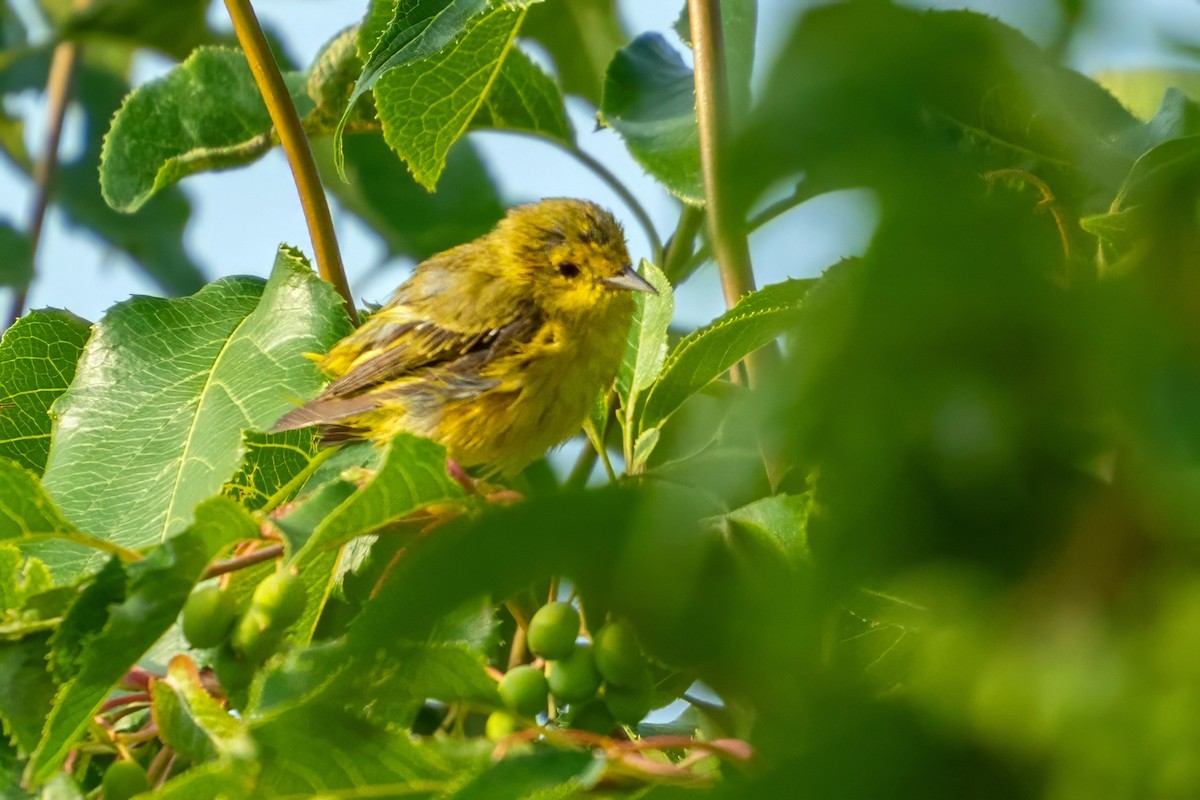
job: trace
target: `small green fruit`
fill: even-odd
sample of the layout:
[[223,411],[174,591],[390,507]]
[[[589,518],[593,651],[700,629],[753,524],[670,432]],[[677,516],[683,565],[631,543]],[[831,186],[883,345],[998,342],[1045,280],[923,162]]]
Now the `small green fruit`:
[[136,795],[150,790],[150,785],[145,771],[137,762],[126,760],[113,762],[106,770],[102,779],[103,794],[104,800],[126,800]]
[[631,725],[638,723],[649,713],[653,704],[653,696],[651,690],[644,688],[626,688],[611,684],[606,684],[604,691],[604,701],[607,707],[617,721]]
[[215,647],[223,643],[229,636],[237,614],[236,601],[229,592],[222,590],[217,584],[208,584],[197,588],[188,596],[182,611],[181,624],[182,630],[189,643],[194,647],[204,649]]
[[593,647],[587,643],[576,646],[572,653],[565,659],[549,661],[546,675],[551,693],[559,702],[566,703],[582,702],[595,696],[600,686],[600,675],[597,670],[593,655]]
[[235,651],[231,645],[227,644],[217,649],[213,663],[213,669],[220,684],[226,693],[237,692],[247,687],[252,681],[257,668],[256,664],[243,657]]
[[529,624],[527,634],[527,643],[531,651],[537,655],[547,659],[564,659],[574,650],[581,623],[579,614],[570,603],[552,602],[541,607],[533,616]]
[[259,666],[278,650],[283,640],[283,629],[268,613],[253,603],[250,608],[236,622],[230,640],[234,650],[246,660]]
[[497,742],[509,736],[518,729],[517,721],[509,712],[497,710],[491,713],[487,718],[485,725],[485,736],[492,741]]
[[650,678],[649,668],[632,626],[624,620],[617,620],[604,625],[594,636],[595,657],[596,665],[600,673],[607,682],[620,686],[633,688],[647,686]]
[[522,665],[510,669],[499,683],[499,694],[505,705],[523,715],[530,717],[546,710],[549,690],[547,680],[544,674],[536,668],[528,665]]
[[306,600],[306,591],[302,580],[297,576],[285,571],[279,571],[264,578],[255,589],[251,599],[251,605],[263,611],[272,621],[271,627],[286,628],[299,620],[304,611]]

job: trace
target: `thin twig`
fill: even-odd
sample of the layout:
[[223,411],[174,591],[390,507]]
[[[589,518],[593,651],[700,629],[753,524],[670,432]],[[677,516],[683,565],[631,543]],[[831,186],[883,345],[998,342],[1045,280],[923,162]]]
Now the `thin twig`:
[[[729,98],[719,0],[688,0],[691,38],[693,42],[696,107],[709,236],[720,272],[727,307],[732,308],[744,295],[755,290],[755,285],[744,223],[730,206],[724,184],[725,168],[723,161],[728,146],[729,132]],[[754,386],[779,356],[777,347],[772,342],[746,358],[750,386]]]
[[250,553],[223,561],[215,562],[204,571],[203,580],[238,570],[277,558],[282,555],[284,549],[282,545],[271,545],[256,550]]
[[[62,42],[55,47],[48,74],[46,87],[47,103],[47,126],[42,149],[32,169],[32,177],[35,188],[28,229],[31,266],[35,263],[58,162],[59,151],[64,118],[71,94],[79,55],[79,46],[71,42]],[[28,295],[29,283],[16,288],[5,327],[9,326],[24,314]]]
[[343,299],[346,310],[353,324],[358,325],[358,318],[343,266],[327,201],[303,127],[249,0],[225,0],[225,4],[287,158],[298,192],[311,238],[319,274],[334,286]]
[[702,209],[686,204],[681,212],[675,231],[667,243],[662,265],[662,270],[672,284],[679,284],[695,269],[690,267],[696,238],[705,221],[705,215]]

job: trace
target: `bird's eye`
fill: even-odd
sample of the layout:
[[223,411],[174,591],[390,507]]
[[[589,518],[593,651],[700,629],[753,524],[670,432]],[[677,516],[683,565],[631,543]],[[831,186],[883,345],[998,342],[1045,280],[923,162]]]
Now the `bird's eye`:
[[568,278],[573,278],[579,275],[580,271],[579,267],[575,263],[568,261],[558,263],[557,268],[560,274]]

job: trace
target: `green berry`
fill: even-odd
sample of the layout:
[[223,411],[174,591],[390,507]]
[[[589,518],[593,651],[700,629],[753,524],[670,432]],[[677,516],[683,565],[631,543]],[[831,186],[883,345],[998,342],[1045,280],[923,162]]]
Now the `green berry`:
[[123,760],[113,762],[106,770],[102,779],[103,794],[104,800],[126,800],[136,795],[150,790],[150,786],[145,770],[135,761]]
[[547,659],[565,659],[574,649],[581,622],[579,614],[570,603],[554,602],[543,606],[534,614],[529,624],[527,634],[527,643],[532,653]]
[[509,736],[518,729],[518,722],[509,712],[497,710],[491,713],[487,718],[485,725],[485,736],[492,741],[497,742]]
[[240,691],[250,685],[258,666],[236,652],[231,645],[227,644],[216,650],[213,666],[214,671],[221,686],[227,693]]
[[182,612],[181,624],[183,632],[189,643],[196,648],[206,649],[218,646],[228,638],[237,614],[237,605],[232,595],[215,584],[208,584],[194,589],[185,602]]
[[283,640],[283,631],[275,619],[257,605],[253,605],[237,620],[230,639],[233,649],[248,661],[259,666],[278,650]]
[[617,620],[604,625],[594,636],[595,657],[596,665],[600,673],[607,682],[625,687],[641,687],[647,685],[650,677],[648,665],[632,627],[625,620]]
[[595,664],[592,645],[581,644],[565,659],[549,661],[546,675],[551,693],[559,702],[566,703],[582,702],[595,696],[600,686],[600,677]]
[[650,690],[645,688],[626,688],[607,683],[604,690],[604,701],[607,707],[617,721],[632,725],[641,721],[649,712],[653,705],[653,696]]
[[306,600],[306,591],[302,580],[297,576],[285,571],[279,571],[264,578],[256,587],[251,599],[251,605],[263,611],[272,621],[271,627],[286,628],[299,620],[304,611]]
[[547,709],[548,690],[548,681],[540,669],[527,665],[522,665],[510,669],[499,683],[499,694],[506,706],[525,716],[534,716],[538,713]]

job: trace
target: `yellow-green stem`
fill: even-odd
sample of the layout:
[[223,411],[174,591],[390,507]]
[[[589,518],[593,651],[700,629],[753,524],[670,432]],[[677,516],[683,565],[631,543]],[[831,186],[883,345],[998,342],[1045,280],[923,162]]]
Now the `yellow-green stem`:
[[345,274],[327,201],[308,142],[300,120],[249,0],[224,0],[238,39],[245,53],[292,171],[311,238],[319,274],[336,288],[353,323],[357,326],[358,318]]
[[[730,309],[747,293],[754,291],[755,286],[745,225],[730,203],[724,182],[725,172],[723,161],[729,145],[729,97],[719,0],[688,0],[688,6],[694,61],[696,107],[709,236],[720,273],[726,305]],[[746,362],[750,385],[754,387],[778,356],[778,350],[771,344],[748,356]]]

